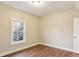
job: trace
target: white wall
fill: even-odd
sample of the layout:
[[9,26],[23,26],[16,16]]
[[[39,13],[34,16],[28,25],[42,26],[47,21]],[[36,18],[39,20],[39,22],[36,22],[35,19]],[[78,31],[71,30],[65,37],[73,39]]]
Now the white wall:
[[[0,5],[0,53],[3,53],[7,51],[15,50],[20,48],[25,47],[29,45],[33,45],[34,44],[39,43],[39,17],[30,15],[26,13],[16,9],[3,5]],[[26,42],[19,44],[11,45],[11,18],[13,17],[16,16],[17,18],[21,18],[22,20],[26,22]]]
[[79,12],[77,10],[69,9],[70,10],[65,10],[53,13],[47,16],[45,16],[41,17],[41,21],[40,25],[41,29],[41,39],[43,40],[43,44],[44,43],[56,46],[64,48],[71,49],[73,48],[73,44],[72,35],[73,29],[72,28],[73,26],[72,21],[73,23],[73,18],[78,17],[79,17]]

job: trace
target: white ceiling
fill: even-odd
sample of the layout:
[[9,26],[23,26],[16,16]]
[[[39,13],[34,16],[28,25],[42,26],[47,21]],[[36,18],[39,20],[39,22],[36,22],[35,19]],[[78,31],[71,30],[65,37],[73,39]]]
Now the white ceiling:
[[21,10],[36,16],[44,16],[54,12],[66,9],[75,8],[75,7],[79,8],[79,3],[74,1],[41,1],[39,5],[35,5],[30,1],[3,1],[5,2],[0,2],[1,4],[5,4],[11,7]]

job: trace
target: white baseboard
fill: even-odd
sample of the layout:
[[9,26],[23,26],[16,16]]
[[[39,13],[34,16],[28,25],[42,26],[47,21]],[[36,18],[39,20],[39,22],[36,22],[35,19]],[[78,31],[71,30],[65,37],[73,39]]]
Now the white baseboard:
[[1,53],[0,52],[0,56],[4,56],[18,51],[31,47],[39,44],[51,47],[59,48],[60,49],[73,52],[75,53],[79,53],[77,52],[76,52],[71,49],[63,48],[58,46],[50,45],[52,44],[41,43],[38,43],[34,44],[22,47],[16,49],[10,50],[12,51],[8,51]]
[[47,46],[56,48],[64,50],[69,51],[76,53],[79,53],[77,52],[76,52],[71,49],[69,49],[57,46],[51,45],[52,44],[41,43],[42,45],[46,45]]
[[3,56],[16,52],[27,48],[34,46],[39,44],[40,43],[35,43],[37,44],[34,44],[22,47],[15,49],[4,52],[0,53],[0,57]]

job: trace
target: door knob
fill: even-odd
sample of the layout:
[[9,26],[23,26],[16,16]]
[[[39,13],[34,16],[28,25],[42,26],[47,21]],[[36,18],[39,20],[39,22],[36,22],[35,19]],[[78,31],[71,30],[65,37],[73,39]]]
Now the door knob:
[[78,38],[75,36],[73,36],[73,38]]

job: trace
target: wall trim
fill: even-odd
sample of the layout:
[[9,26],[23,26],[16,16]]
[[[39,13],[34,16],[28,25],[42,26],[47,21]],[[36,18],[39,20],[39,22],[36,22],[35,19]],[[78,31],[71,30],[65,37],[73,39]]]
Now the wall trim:
[[49,44],[45,43],[41,43],[41,44],[46,46],[53,47],[64,50],[69,51],[76,53],[78,53],[79,55],[79,53],[71,49],[61,47]]
[[22,47],[12,50],[7,51],[0,53],[0,57],[13,53],[14,53],[21,50],[34,46],[39,44],[40,43],[35,43],[37,44],[34,44]]
[[24,49],[29,48],[31,47],[39,44],[51,47],[53,47],[64,50],[69,51],[76,53],[78,53],[79,54],[78,52],[74,51],[71,49],[69,49],[57,46],[45,43],[37,43],[35,44],[34,44],[22,47],[16,49],[9,51],[11,50],[4,52],[0,53],[0,57],[13,53],[15,53],[16,52]]

